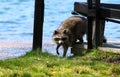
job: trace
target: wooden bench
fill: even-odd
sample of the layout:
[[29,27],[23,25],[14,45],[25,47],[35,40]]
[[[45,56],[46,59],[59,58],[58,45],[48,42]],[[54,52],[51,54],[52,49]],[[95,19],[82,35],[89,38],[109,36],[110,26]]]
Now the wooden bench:
[[[74,5],[74,11],[71,13],[77,15],[82,15],[87,17],[88,21],[88,32],[87,36],[88,44],[87,48],[89,49],[93,49],[95,47],[97,48],[98,46],[102,46],[104,35],[105,21],[109,21],[117,23],[120,23],[120,4],[110,4],[100,3],[100,0],[92,1],[94,0],[88,0],[87,3],[83,2],[75,2]],[[92,32],[94,31],[93,28],[93,20],[96,22],[95,27],[95,35],[92,34],[94,33]],[[96,40],[92,40],[92,38],[93,36],[95,37],[93,38]],[[93,41],[96,41],[95,42],[93,46]]]

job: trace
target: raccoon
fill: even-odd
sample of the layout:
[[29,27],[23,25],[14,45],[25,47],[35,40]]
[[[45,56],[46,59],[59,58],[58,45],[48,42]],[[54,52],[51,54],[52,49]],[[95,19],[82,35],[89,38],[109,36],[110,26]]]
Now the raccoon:
[[71,17],[70,17],[63,22],[62,23],[58,29],[54,31],[53,36],[52,37],[57,46],[56,48],[56,52],[59,56],[59,54],[58,50],[60,46],[63,46],[63,51],[64,49],[63,56],[67,56],[66,55],[68,48],[69,47],[75,44],[78,39],[80,43],[83,43],[83,35],[86,33],[87,29],[86,31],[87,23],[87,19],[79,17],[80,16],[73,16]]

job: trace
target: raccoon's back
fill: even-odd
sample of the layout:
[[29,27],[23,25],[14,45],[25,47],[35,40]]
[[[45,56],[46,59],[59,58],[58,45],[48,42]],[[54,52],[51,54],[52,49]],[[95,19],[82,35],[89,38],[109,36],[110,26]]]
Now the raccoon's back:
[[87,23],[86,25],[86,19],[78,17],[79,16],[73,16],[67,19],[61,24],[59,29],[62,30],[67,29],[68,33],[67,34],[69,37],[68,45],[72,45],[76,40],[77,39],[81,37],[83,37],[83,36],[86,32],[86,27]]
[[72,29],[76,28],[81,27],[84,25],[85,25],[85,19],[81,18],[77,16],[73,16],[67,19],[61,24],[59,29]]
[[85,18],[82,18],[78,16],[73,16],[69,18],[64,21],[61,25],[59,29],[66,29],[70,30],[73,34],[78,34],[87,32],[86,31],[86,24],[87,26],[86,22],[87,22]]

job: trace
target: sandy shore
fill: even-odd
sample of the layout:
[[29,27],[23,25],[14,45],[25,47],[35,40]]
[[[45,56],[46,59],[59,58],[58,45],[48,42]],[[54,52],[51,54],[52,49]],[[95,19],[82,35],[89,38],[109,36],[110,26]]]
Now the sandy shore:
[[[24,41],[24,42],[19,41],[15,42],[17,41],[13,42],[1,41],[0,44],[0,61],[2,59],[15,58],[26,54],[26,52],[30,52],[28,51],[32,50],[32,41],[26,41],[28,42]],[[44,51],[48,51],[46,52],[50,53],[54,55],[57,55],[55,49],[56,46],[55,45],[52,41],[43,41],[43,45],[42,48],[43,46],[42,50]],[[60,56],[62,56],[63,52],[61,51],[63,50],[62,47],[60,47],[59,52],[60,52]],[[70,52],[68,50],[67,56],[70,56]]]
[[28,41],[29,42],[9,42],[3,41],[1,42],[0,43],[0,59],[4,59],[13,58],[26,54],[26,52],[30,51],[32,47],[32,42]]
[[117,53],[120,53],[120,41],[108,41],[108,43],[104,44],[102,48],[101,46],[100,49],[105,51]]
[[[20,42],[22,41],[18,42],[20,41],[11,42],[3,41],[1,42],[0,43],[0,60],[3,59],[13,58],[18,57],[22,55],[25,55],[27,51],[28,53],[32,48],[32,41],[28,41]],[[100,49],[108,51],[112,51],[118,53],[120,53],[120,41],[107,41],[109,42],[103,45],[105,46],[101,47],[100,48]],[[55,46],[55,44],[53,42],[49,41],[44,41],[43,44],[43,49],[42,47],[43,51],[46,51],[55,55],[56,55]],[[62,50],[63,50],[62,47],[59,49],[60,55],[61,57],[63,53]],[[67,53],[67,56],[70,56],[71,55],[70,50],[70,48]],[[85,46],[87,46],[86,44]]]

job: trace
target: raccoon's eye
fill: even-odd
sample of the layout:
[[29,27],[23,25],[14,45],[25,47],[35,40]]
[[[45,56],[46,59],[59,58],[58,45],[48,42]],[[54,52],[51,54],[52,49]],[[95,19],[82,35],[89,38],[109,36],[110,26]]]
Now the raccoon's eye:
[[58,41],[60,40],[60,38],[56,38],[53,40]]
[[64,41],[68,39],[66,38],[62,38],[63,39],[60,39]]

